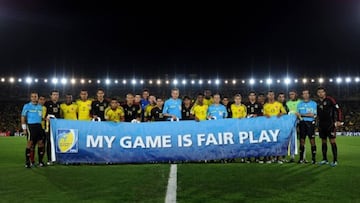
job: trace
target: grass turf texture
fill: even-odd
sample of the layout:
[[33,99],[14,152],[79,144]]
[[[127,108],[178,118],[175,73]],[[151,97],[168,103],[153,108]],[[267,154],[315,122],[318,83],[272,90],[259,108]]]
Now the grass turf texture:
[[[305,201],[316,202],[360,202],[360,196],[358,190],[360,186],[360,163],[357,158],[360,153],[360,137],[338,137],[339,165],[333,169],[328,165],[294,164],[244,164],[238,163],[222,164],[218,163],[210,164],[197,163],[193,164],[178,164],[178,183],[177,198],[178,202],[301,202]],[[47,202],[52,201],[61,202],[78,201],[101,202],[164,202],[170,165],[166,164],[105,165],[97,166],[82,165],[78,166],[56,165],[42,168],[24,169],[24,155],[25,137],[0,137],[0,168],[1,172],[0,179],[0,202]],[[317,138],[317,160],[321,161],[321,147],[319,138]],[[308,161],[311,156],[309,152],[310,147],[307,142],[306,150]],[[329,160],[332,159],[330,145],[328,155]]]

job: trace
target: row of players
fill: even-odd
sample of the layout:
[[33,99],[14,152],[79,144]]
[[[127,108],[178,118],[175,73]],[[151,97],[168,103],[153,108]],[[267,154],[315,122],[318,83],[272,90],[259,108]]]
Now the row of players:
[[[48,130],[49,122],[44,123],[50,115],[60,118],[77,120],[88,120],[95,119],[118,122],[123,121],[128,122],[178,120],[194,120],[199,121],[209,119],[240,118],[262,116],[270,117],[273,116],[280,116],[287,113],[291,113],[296,114],[299,119],[300,139],[300,163],[305,162],[304,157],[304,147],[306,135],[310,137],[312,156],[312,163],[315,163],[316,148],[314,139],[315,133],[314,121],[318,116],[319,124],[319,133],[323,141],[322,147],[323,155],[322,165],[328,163],[326,155],[327,147],[327,137],[330,140],[334,158],[333,165],[337,165],[337,150],[335,140],[335,128],[341,125],[341,112],[339,107],[333,98],[326,96],[326,92],[324,88],[320,88],[316,91],[319,98],[318,104],[311,100],[309,90],[303,90],[302,93],[303,100],[298,99],[295,91],[289,91],[289,101],[285,102],[285,94],[279,94],[276,101],[274,91],[267,91],[266,100],[260,96],[257,97],[256,92],[252,91],[248,93],[248,102],[242,104],[242,97],[239,93],[234,96],[234,102],[230,103],[227,97],[221,98],[220,94],[211,95],[210,90],[205,90],[204,94],[198,94],[194,103],[191,98],[186,96],[182,99],[179,98],[179,90],[175,88],[171,90],[171,98],[163,102],[162,98],[156,98],[149,94],[149,90],[144,90],[141,98],[136,101],[134,96],[130,93],[126,95],[126,102],[121,105],[117,99],[113,97],[109,102],[105,97],[104,89],[98,89],[96,95],[96,100],[89,100],[87,90],[81,90],[80,95],[80,99],[75,102],[72,101],[72,95],[66,95],[66,99],[64,103],[59,103],[59,92],[55,90],[51,92],[49,101],[45,101],[44,96],[38,99],[32,98],[30,104],[35,104],[39,103],[41,107],[41,116],[42,126],[45,130],[46,134],[45,138],[48,157],[50,157],[50,142]],[[28,110],[24,107],[22,114],[22,125],[25,131],[34,123],[29,123],[26,119]]]

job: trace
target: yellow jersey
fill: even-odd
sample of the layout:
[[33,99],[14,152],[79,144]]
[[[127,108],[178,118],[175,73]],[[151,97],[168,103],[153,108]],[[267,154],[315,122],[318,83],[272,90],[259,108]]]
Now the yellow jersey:
[[211,99],[206,99],[204,96],[203,103],[204,104],[208,106],[212,105],[213,103],[214,102],[212,97],[209,98]]
[[287,114],[285,113],[287,113],[283,105],[279,102],[277,101],[272,102],[274,103],[265,103],[263,107],[263,111],[264,115],[272,116],[276,116],[281,113]]
[[47,108],[44,106],[42,106],[42,118],[41,125],[44,130],[46,129],[45,122],[46,118]]
[[202,106],[198,105],[197,105],[192,108],[190,113],[193,115],[194,115],[200,120],[206,120],[207,116],[207,113],[208,105],[203,104]]
[[245,118],[247,114],[247,107],[243,104],[238,105],[234,104],[231,104],[230,109],[231,107],[232,118]]
[[150,105],[150,104],[146,106],[145,109],[144,113],[144,117],[147,118],[151,117],[151,110],[156,106],[154,105]]
[[77,120],[77,113],[78,109],[77,104],[73,103],[72,103],[69,105],[65,103],[62,103],[60,106],[60,108],[61,114],[64,119],[71,120]]
[[105,109],[104,116],[107,121],[121,122],[121,117],[124,117],[125,116],[124,111],[122,107],[118,107],[118,108],[114,110],[115,109],[111,109],[111,107],[108,107]]
[[91,115],[90,114],[92,101],[90,100],[83,101],[81,100],[77,100],[76,102],[78,109],[78,120],[89,120],[91,119]]

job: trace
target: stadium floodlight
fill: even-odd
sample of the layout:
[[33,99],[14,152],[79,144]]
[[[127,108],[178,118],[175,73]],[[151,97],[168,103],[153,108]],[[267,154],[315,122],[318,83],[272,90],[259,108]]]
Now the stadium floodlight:
[[342,83],[342,79],[343,78],[340,77],[336,78],[336,82],[339,84],[340,83]]
[[9,80],[10,83],[14,83],[15,81],[16,80],[12,77],[10,77]]
[[311,79],[311,83],[314,83],[316,81],[313,79]]
[[302,81],[305,85],[307,83],[307,79],[305,78],[303,78]]
[[81,84],[84,84],[85,82],[84,78],[83,80],[82,78],[80,81]]
[[166,80],[165,83],[168,84],[169,84],[169,80]]
[[199,85],[203,84],[203,80],[200,79],[198,82],[198,84],[201,84]]
[[124,79],[122,82],[124,85],[127,84],[127,81]]
[[241,82],[242,84],[246,84],[244,83],[247,81],[243,80]]
[[319,78],[318,82],[321,84],[325,81],[324,80],[323,78]]
[[191,80],[191,84],[195,84],[195,80]]
[[262,84],[263,82],[263,80],[261,80],[258,82]]
[[135,85],[137,83],[136,79],[132,79],[131,82],[131,84]]
[[277,83],[280,83],[282,81],[279,79],[277,79]]
[[291,83],[291,79],[289,78],[285,78],[284,81],[285,84],[288,85]]
[[232,84],[236,85],[234,84],[236,84],[236,80],[232,80]]
[[153,84],[153,81],[151,80],[149,80],[149,84]]
[[227,84],[228,84],[228,80],[225,80],[224,83]]
[[112,82],[111,81],[110,79],[105,79],[105,84],[108,85]]
[[184,79],[182,81],[183,86],[184,85],[188,82]]
[[44,83],[48,83],[48,79],[45,78],[44,81]]
[[249,83],[250,85],[254,85],[255,83],[255,79],[251,78],[250,80],[249,78]]
[[266,81],[267,86],[268,85],[271,85],[273,82],[274,81],[270,78],[269,77]]
[[72,78],[70,82],[72,83],[70,84],[76,84],[76,79],[74,78]]
[[144,80],[140,80],[140,84],[144,84]]
[[330,77],[329,82],[331,82],[332,84],[333,80],[332,77],[331,79]]
[[117,84],[118,84],[118,80],[114,80],[114,83]]
[[53,84],[57,84],[58,82],[58,78],[52,78],[52,82]]
[[34,81],[36,83],[38,83],[39,80],[37,79],[39,78],[35,78]]
[[20,82],[22,82],[22,78],[18,78],[18,82],[22,83]]
[[349,77],[348,77],[345,79],[346,83],[350,83],[351,82],[351,78]]
[[357,76],[355,79],[355,82],[359,82],[360,80],[359,76],[358,78]]
[[174,79],[173,82],[174,85],[177,85],[178,84],[178,80],[176,79]]
[[218,79],[216,79],[215,82],[216,85],[219,85],[220,84],[220,80]]
[[208,84],[211,84],[213,82],[210,80],[208,80]]
[[298,79],[294,79],[294,82],[297,83],[298,83]]
[[1,82],[5,82],[5,78],[1,78]]
[[67,79],[66,78],[62,78],[61,80],[61,84],[65,85],[67,83]]
[[27,77],[25,80],[25,81],[27,84],[31,84],[33,80],[32,79],[31,77]]
[[88,83],[91,84],[92,82],[92,80],[88,80]]
[[161,80],[159,79],[156,81],[157,85],[160,85],[161,84]]

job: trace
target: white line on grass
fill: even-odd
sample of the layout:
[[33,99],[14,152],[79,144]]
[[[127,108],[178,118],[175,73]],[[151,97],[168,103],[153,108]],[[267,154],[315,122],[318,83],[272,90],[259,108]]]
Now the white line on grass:
[[176,202],[176,198],[177,182],[177,165],[175,164],[171,164],[171,165],[168,182],[166,195],[165,199],[165,203],[174,203]]

